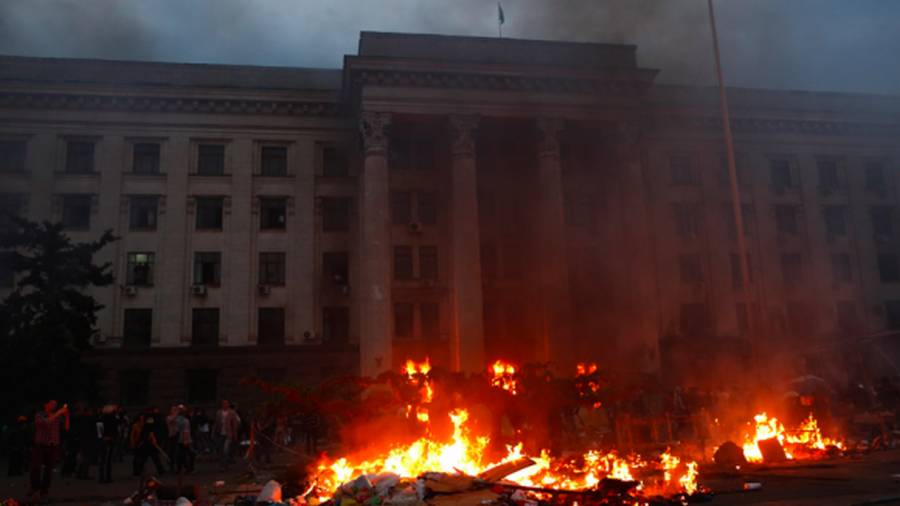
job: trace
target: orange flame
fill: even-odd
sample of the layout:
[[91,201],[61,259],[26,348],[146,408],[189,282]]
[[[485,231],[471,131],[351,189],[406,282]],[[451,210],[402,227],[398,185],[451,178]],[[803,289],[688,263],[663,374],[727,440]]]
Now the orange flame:
[[758,442],[775,438],[782,446],[788,459],[792,459],[796,457],[809,458],[814,457],[832,446],[843,450],[844,444],[838,439],[829,438],[823,436],[816,420],[812,414],[794,430],[788,431],[777,418],[769,416],[764,412],[754,416],[755,431],[744,435],[743,451],[746,459],[750,462],[762,462],[763,458]]
[[491,369],[492,375],[491,382],[492,386],[500,388],[514,395],[518,394],[518,382],[515,375],[517,371],[516,366],[510,363],[498,360],[492,364]]

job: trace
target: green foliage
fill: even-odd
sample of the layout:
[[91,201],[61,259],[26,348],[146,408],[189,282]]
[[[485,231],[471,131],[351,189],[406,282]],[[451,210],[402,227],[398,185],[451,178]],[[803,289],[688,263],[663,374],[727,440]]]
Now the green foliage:
[[114,280],[110,264],[94,265],[93,255],[117,238],[108,230],[96,242],[74,243],[65,233],[61,224],[48,222],[36,223],[12,216],[14,226],[0,234],[0,248],[12,252],[11,265],[17,281],[13,291],[0,305],[0,366],[5,372],[4,376],[17,382],[8,392],[8,399],[3,408],[10,413],[52,397],[69,400],[89,399],[96,394],[97,371],[82,362],[81,353],[89,348],[96,331],[96,314],[102,307],[89,293],[89,288],[109,286]]

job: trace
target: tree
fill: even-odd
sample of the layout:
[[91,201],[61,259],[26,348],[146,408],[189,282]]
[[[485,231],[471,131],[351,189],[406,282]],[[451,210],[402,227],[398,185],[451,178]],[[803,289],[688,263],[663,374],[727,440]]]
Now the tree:
[[14,289],[0,304],[0,367],[14,383],[6,386],[7,399],[3,408],[10,414],[31,405],[38,405],[48,398],[90,400],[97,392],[98,370],[82,361],[82,353],[89,349],[96,332],[96,314],[102,307],[89,292],[89,288],[108,286],[114,281],[110,262],[99,266],[93,263],[94,254],[117,239],[109,229],[95,242],[75,243],[65,233],[61,224],[48,222],[36,223],[11,215],[12,226],[0,233],[0,248],[9,251],[10,267],[17,277]]

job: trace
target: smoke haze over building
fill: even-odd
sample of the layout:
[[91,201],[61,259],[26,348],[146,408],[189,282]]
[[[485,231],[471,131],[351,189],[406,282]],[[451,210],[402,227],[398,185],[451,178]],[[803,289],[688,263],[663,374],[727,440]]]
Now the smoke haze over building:
[[[485,0],[203,0],[6,0],[0,3],[0,53],[17,55],[340,68],[342,55],[355,52],[358,33],[363,30],[497,36],[496,2]],[[894,24],[900,15],[900,2],[889,0],[721,0],[716,4],[727,82],[734,86],[885,93],[900,93],[900,67],[892,65],[900,40]],[[711,85],[713,77],[705,0],[504,0],[504,37],[636,44],[641,66],[663,69],[658,82]]]

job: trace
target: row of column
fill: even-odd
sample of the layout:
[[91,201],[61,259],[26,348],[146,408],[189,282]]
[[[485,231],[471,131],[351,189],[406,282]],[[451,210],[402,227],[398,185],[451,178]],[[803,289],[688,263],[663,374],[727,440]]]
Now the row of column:
[[[391,259],[390,182],[388,162],[388,131],[391,121],[390,113],[362,112],[360,119],[364,159],[360,183],[360,243],[361,291],[359,295],[360,313],[360,373],[367,376],[374,376],[393,367],[392,346]],[[450,222],[451,234],[450,266],[452,274],[450,291],[451,327],[450,357],[453,370],[474,373],[485,368],[483,305],[475,132],[479,121],[478,116],[450,116],[449,121],[451,140]],[[540,119],[536,123],[539,136],[538,149],[538,174],[539,196],[538,208],[539,288],[543,301],[541,337],[535,354],[538,359],[564,366],[571,360],[568,354],[572,347],[570,308],[563,211],[563,195],[558,136],[563,127],[562,120]]]

